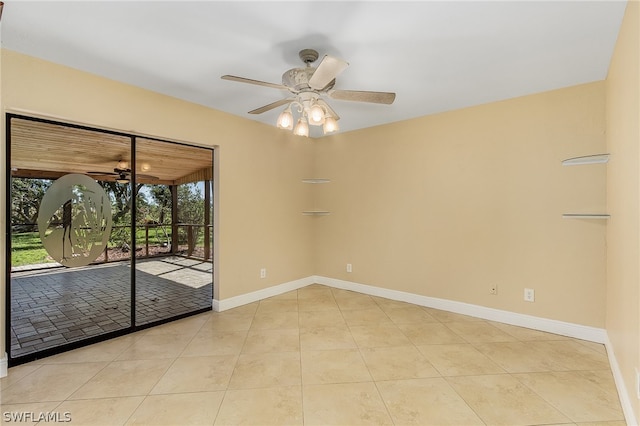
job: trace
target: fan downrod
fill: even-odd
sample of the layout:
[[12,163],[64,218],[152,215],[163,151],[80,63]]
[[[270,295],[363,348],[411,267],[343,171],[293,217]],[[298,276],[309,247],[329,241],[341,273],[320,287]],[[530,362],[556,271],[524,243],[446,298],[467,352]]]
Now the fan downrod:
[[299,52],[299,56],[302,61],[306,64],[310,64],[314,62],[318,59],[319,55],[317,51],[313,49],[304,49]]

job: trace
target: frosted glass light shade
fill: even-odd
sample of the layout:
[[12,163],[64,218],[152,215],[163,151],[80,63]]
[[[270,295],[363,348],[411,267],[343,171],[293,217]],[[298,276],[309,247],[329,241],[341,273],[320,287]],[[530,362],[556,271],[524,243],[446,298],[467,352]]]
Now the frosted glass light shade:
[[336,131],[339,129],[337,121],[332,117],[331,116],[327,116],[324,123],[323,128],[324,134],[331,133]]
[[321,125],[324,123],[325,119],[325,113],[324,109],[320,106],[316,104],[311,107],[309,114],[309,124],[314,125]]
[[309,135],[309,127],[306,121],[301,117],[298,121],[293,131],[295,135],[308,137]]
[[293,116],[289,107],[280,114],[277,120],[277,127],[282,129],[291,130],[293,127]]

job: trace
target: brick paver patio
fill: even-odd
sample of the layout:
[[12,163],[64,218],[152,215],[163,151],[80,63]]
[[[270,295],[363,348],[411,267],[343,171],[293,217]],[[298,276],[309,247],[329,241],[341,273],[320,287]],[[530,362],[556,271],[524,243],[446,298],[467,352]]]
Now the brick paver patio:
[[[69,269],[63,268],[12,273],[11,292],[11,357],[15,358],[68,343],[74,342],[130,326],[130,295],[131,269],[128,261],[108,264]],[[212,306],[212,263],[178,257],[167,257],[142,260],[136,262],[136,323],[141,325]]]

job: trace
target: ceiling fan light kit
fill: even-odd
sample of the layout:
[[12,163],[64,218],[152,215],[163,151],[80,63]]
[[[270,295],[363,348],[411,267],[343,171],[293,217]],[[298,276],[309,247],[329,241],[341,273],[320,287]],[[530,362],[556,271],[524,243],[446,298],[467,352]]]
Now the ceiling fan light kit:
[[[248,112],[251,114],[260,114],[283,105],[287,105],[278,117],[276,125],[280,129],[292,130],[295,135],[309,137],[309,125],[321,126],[325,135],[339,130],[338,121],[341,117],[322,99],[323,95],[337,100],[377,103],[382,104],[392,104],[395,99],[395,93],[387,92],[356,91],[348,90],[335,90],[336,77],[349,66],[348,62],[325,54],[317,68],[310,65],[319,58],[318,52],[312,49],[304,49],[299,52],[300,59],[307,65],[303,68],[295,68],[288,70],[282,75],[282,85],[230,75],[222,75],[222,79],[287,90],[295,97],[282,99]],[[294,127],[294,110],[299,117]]]
[[[110,178],[115,180],[116,183],[123,184],[129,184],[131,180],[131,175],[132,171],[127,160],[119,159],[115,167],[112,172],[90,171],[85,173],[98,178],[115,176],[115,178]],[[141,171],[146,172],[151,170],[151,165],[146,162],[142,162],[140,167]],[[144,174],[138,174],[139,177],[150,180],[158,180],[158,177]]]
[[[321,104],[314,93],[306,92],[302,92],[296,99],[292,100],[286,108],[280,114],[276,122],[278,128],[289,130],[293,130],[294,134],[308,137],[309,133],[309,125],[319,126],[323,126],[323,133],[327,134],[338,130],[337,119],[330,111]],[[294,119],[292,109],[292,105],[299,115],[295,129],[293,126]]]

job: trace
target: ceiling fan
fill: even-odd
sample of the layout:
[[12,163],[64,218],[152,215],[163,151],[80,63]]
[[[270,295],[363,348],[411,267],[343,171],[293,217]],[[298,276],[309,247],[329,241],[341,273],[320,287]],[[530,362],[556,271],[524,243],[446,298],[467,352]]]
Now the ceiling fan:
[[[99,176],[116,176],[116,183],[127,184],[130,182],[131,170],[127,161],[123,160],[119,160],[116,166],[113,170],[113,172],[107,172],[91,171],[87,172],[88,175]],[[148,175],[142,174],[136,174],[136,177],[143,179],[154,180],[158,180],[159,178],[155,176]]]
[[[338,90],[334,89],[337,76],[349,66],[348,62],[328,55],[324,56],[317,67],[311,65],[318,59],[319,55],[317,51],[312,49],[304,49],[299,52],[299,57],[305,63],[306,67],[288,69],[282,76],[282,84],[277,84],[230,75],[222,75],[222,79],[286,90],[290,92],[293,96],[273,102],[248,112],[250,114],[260,114],[284,105],[288,105],[278,118],[277,127],[292,130],[296,135],[309,136],[309,124],[318,126],[322,125],[325,134],[333,132],[338,130],[337,122],[340,118],[337,114],[322,97],[326,96],[332,99],[383,104],[392,104],[395,99],[395,93],[389,92]],[[299,115],[298,121],[294,129],[293,122],[292,106],[296,108]]]

